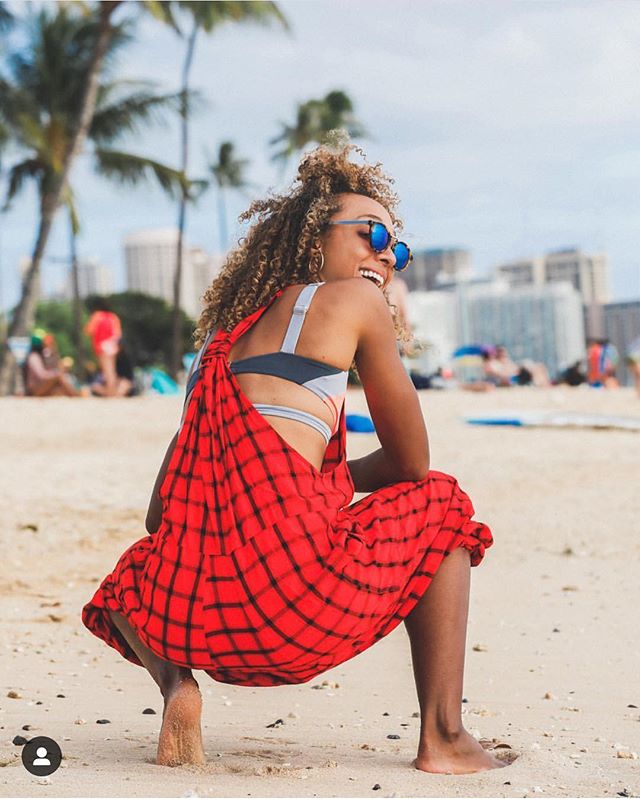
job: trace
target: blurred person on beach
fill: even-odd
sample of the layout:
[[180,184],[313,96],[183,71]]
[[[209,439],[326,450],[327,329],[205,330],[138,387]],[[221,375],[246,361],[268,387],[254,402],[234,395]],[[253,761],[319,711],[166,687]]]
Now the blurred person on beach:
[[499,345],[492,350],[488,349],[484,357],[484,377],[487,382],[500,387],[508,387],[514,384],[519,371],[519,367],[510,357],[505,346]]
[[538,387],[549,387],[551,383],[548,372],[544,364],[527,359],[518,364],[512,360],[506,347],[502,345],[497,345],[494,350],[487,349],[484,359],[484,375],[487,383],[500,387],[509,387],[515,385],[523,386],[532,385]]
[[125,348],[120,340],[115,362],[116,382],[115,393],[107,393],[106,383],[102,372],[98,373],[91,384],[91,393],[96,396],[130,397],[136,395],[134,368],[131,360]]
[[[317,148],[302,159],[295,182],[286,192],[255,201],[239,219],[253,222],[206,293],[196,335],[199,350],[189,377],[181,425],[169,446],[152,492],[146,523],[148,534],[128,548],[82,611],[85,626],[130,661],[147,669],[165,699],[156,762],[163,765],[200,764],[205,760],[201,730],[202,696],[191,669],[201,669],[218,682],[255,687],[305,683],[368,649],[404,621],[410,639],[421,724],[415,768],[428,772],[462,774],[505,766],[462,727],[461,706],[471,567],[479,564],[493,540],[488,526],[474,519],[472,502],[452,476],[431,469],[427,432],[417,393],[400,359],[397,339],[408,336],[390,308],[388,290],[394,271],[410,267],[410,250],[398,237],[397,197],[380,165],[368,165],[358,147],[338,142]],[[347,461],[345,395],[349,368],[357,369],[381,446],[367,456]],[[353,503],[354,491],[369,494]]]
[[24,366],[24,379],[26,394],[34,397],[67,396],[74,397],[81,396],[82,392],[75,385],[67,371],[73,363],[70,359],[60,359],[54,336],[40,329],[36,329],[31,338],[31,347]]
[[607,339],[589,339],[587,353],[587,379],[590,386],[594,387],[619,388],[619,383],[616,376],[617,365],[619,360],[617,348]]
[[116,367],[116,361],[122,335],[122,329],[119,317],[111,311],[108,301],[101,297],[94,297],[89,300],[87,304],[92,313],[85,327],[85,333],[90,337],[92,345],[104,383],[104,390],[101,396],[118,396],[118,379]]
[[582,360],[578,360],[565,369],[561,374],[558,383],[563,384],[561,383],[574,387],[581,385],[587,382],[587,377],[583,362]]
[[635,387],[638,397],[640,397],[640,336],[631,342],[631,343],[626,354],[626,360],[627,366],[633,377]]

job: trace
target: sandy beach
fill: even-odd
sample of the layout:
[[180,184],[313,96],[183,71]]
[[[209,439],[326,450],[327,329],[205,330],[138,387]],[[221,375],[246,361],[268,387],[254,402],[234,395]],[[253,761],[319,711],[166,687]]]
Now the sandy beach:
[[[417,796],[640,796],[640,651],[638,645],[638,609],[640,605],[638,499],[640,432],[476,427],[464,424],[463,415],[501,410],[555,410],[640,416],[640,402],[631,390],[512,389],[487,393],[420,392],[431,441],[431,467],[454,474],[473,500],[477,518],[491,525],[495,540],[482,565],[473,571],[465,686],[464,721],[471,733],[503,745],[497,750],[518,755],[508,768],[460,777],[426,774],[413,769],[419,725],[408,638],[403,625],[367,652],[303,685],[256,689],[220,684],[197,672],[204,698],[205,766],[170,769],[153,764],[162,708],[161,697],[149,676],[92,636],[81,624],[80,610],[127,545],[144,535],[143,521],[154,476],[180,416],[181,398],[0,400],[2,563],[0,567],[0,605],[2,616],[0,723],[0,796],[275,796],[286,797]],[[61,768],[48,778],[33,777],[22,767],[17,735],[54,737],[65,754]],[[363,455],[378,446],[375,434],[349,434],[348,457]],[[348,393],[347,411],[367,410],[361,390]]]

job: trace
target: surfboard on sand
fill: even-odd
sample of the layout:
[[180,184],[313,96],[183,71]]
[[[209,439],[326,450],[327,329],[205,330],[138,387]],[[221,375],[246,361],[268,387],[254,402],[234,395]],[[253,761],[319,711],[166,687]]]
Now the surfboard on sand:
[[562,412],[526,411],[504,412],[479,416],[467,416],[464,420],[469,424],[495,426],[538,427],[609,429],[619,429],[640,432],[640,417],[629,417],[609,415]]

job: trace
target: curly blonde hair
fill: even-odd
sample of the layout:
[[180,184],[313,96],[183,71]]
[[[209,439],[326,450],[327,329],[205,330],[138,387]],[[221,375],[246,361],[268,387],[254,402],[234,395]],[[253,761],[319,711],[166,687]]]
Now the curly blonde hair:
[[[391,188],[393,180],[382,171],[381,164],[353,163],[349,157],[353,151],[365,159],[364,151],[349,142],[337,146],[321,145],[302,158],[294,184],[282,194],[271,194],[264,199],[254,201],[239,218],[242,223],[255,219],[245,236],[229,254],[219,274],[204,294],[205,305],[194,334],[197,348],[201,346],[209,329],[220,328],[229,331],[245,317],[264,305],[278,290],[297,283],[318,282],[322,261],[320,236],[328,229],[329,220],[340,208],[338,194],[355,193],[368,196],[385,206],[398,230],[403,225],[394,212],[399,199]],[[411,340],[411,335],[401,320],[385,289],[384,294],[391,308],[397,337],[405,342]]]

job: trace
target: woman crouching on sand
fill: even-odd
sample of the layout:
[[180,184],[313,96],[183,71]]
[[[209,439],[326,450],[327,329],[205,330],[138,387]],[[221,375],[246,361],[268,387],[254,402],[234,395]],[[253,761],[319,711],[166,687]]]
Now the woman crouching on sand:
[[[410,267],[410,249],[397,238],[396,197],[380,167],[350,161],[354,146],[320,147],[302,160],[296,181],[288,192],[252,204],[241,220],[256,220],[207,292],[197,332],[199,351],[190,379],[181,428],[170,444],[156,482],[147,518],[148,536],[129,547],[82,612],[85,625],[133,663],[145,666],[162,691],[165,704],[156,763],[167,765],[205,762],[200,727],[201,695],[191,670],[199,668],[218,681],[247,687],[303,683],[365,651],[404,621],[409,637],[422,719],[415,767],[428,772],[468,773],[502,766],[462,726],[461,709],[470,566],[479,564],[492,539],[489,528],[472,518],[474,507],[453,476],[430,470],[427,433],[417,394],[399,358],[396,328],[386,292],[394,271]],[[349,368],[357,367],[381,447],[365,457],[346,461],[345,395]],[[370,492],[353,504],[354,492]]]

